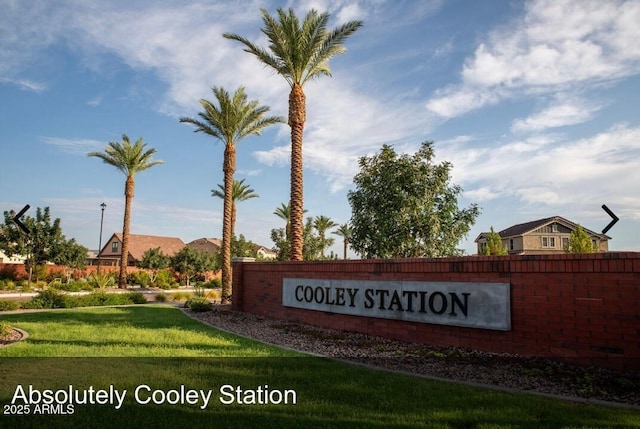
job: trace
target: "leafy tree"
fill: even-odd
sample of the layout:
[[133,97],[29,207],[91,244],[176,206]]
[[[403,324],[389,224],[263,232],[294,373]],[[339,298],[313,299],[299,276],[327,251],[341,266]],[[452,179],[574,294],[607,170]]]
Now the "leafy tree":
[[244,88],[240,86],[232,96],[225,90],[219,87],[213,87],[212,90],[216,98],[217,104],[201,98],[200,103],[205,111],[198,113],[199,119],[184,117],[179,121],[197,126],[195,132],[203,132],[224,143],[225,147],[223,163],[224,185],[222,248],[222,281],[221,300],[222,304],[230,302],[232,279],[231,254],[231,238],[233,234],[233,184],[236,167],[236,144],[246,137],[253,135],[260,135],[265,128],[276,123],[284,122],[284,118],[277,116],[265,116],[270,108],[266,106],[261,106],[257,100],[248,101]]
[[157,248],[149,249],[143,253],[141,261],[139,263],[139,267],[151,270],[150,280],[152,283],[155,282],[156,276],[159,271],[169,267],[171,260],[171,258],[163,253],[159,247]]
[[[322,246],[319,236],[314,233],[313,217],[308,217],[305,224],[304,231],[303,260],[315,260],[320,259],[320,253]],[[290,241],[286,239],[285,228],[271,229],[271,238],[275,245],[278,255],[277,260],[283,261],[290,260]]]
[[326,238],[326,232],[335,227],[339,225],[329,218],[329,217],[321,215],[316,217],[314,221],[314,227],[318,233],[320,241],[321,249],[321,258],[324,259],[324,253],[325,249],[333,245],[335,240],[332,238]]
[[489,256],[493,255],[500,256],[507,255],[508,253],[507,247],[502,245],[502,240],[499,234],[495,232],[492,225],[490,232],[487,238],[487,242],[482,251],[482,255]]
[[567,245],[564,249],[566,253],[572,253],[576,254],[581,253],[594,253],[599,251],[596,244],[592,242],[592,240],[588,233],[579,225],[571,232]]
[[88,157],[96,157],[102,159],[104,163],[115,167],[119,170],[126,176],[125,187],[125,207],[123,225],[120,269],[118,281],[119,288],[126,288],[127,266],[128,264],[129,234],[131,214],[131,207],[135,189],[135,175],[140,172],[163,163],[161,160],[152,160],[153,155],[156,153],[156,149],[152,148],[145,151],[147,144],[143,143],[143,139],[139,138],[132,146],[128,136],[123,134],[122,137],[122,143],[118,142],[109,142],[107,146],[103,152],[92,152],[88,153]]
[[343,238],[343,259],[347,259],[347,252],[348,248],[351,238],[351,229],[349,224],[345,224],[339,225],[338,229],[331,233],[340,236]]
[[75,239],[71,239],[62,244],[58,253],[53,260],[54,263],[69,268],[64,270],[67,278],[67,284],[70,280],[71,274],[71,270],[76,269],[84,269],[86,265],[88,249],[75,241]]
[[359,160],[360,171],[354,178],[356,189],[348,193],[348,199],[352,209],[351,225],[352,229],[351,244],[353,249],[367,258],[424,257],[436,257],[457,255],[461,252],[455,247],[468,232],[479,213],[479,208],[474,204],[465,209],[459,209],[457,198],[461,191],[460,186],[449,184],[452,165],[448,162],[434,164],[433,142],[424,142],[414,155],[398,155],[390,145],[384,145],[379,153]]
[[241,42],[245,47],[245,51],[254,55],[264,64],[273,69],[287,81],[291,88],[289,96],[289,117],[288,122],[291,128],[291,182],[290,205],[291,209],[290,250],[290,260],[302,260],[304,239],[303,216],[303,155],[302,148],[303,132],[306,119],[306,98],[302,86],[309,80],[322,76],[331,76],[329,61],[332,57],[345,52],[344,41],[363,24],[359,21],[350,21],[331,31],[327,29],[329,14],[310,10],[301,23],[292,8],[287,11],[278,7],[277,18],[270,15],[266,9],[261,9],[264,26],[261,30],[269,42],[268,49],[259,47],[247,39],[236,34],[224,33],[223,37]]
[[[237,203],[250,199],[260,197],[248,184],[244,184],[245,179],[239,180],[233,179],[232,192],[232,205],[231,228],[231,232],[232,242],[235,237],[235,228],[237,216]],[[225,193],[224,192],[224,184],[219,184],[217,189],[211,189],[212,196],[218,197],[224,200]]]
[[0,247],[8,256],[21,255],[26,257],[25,264],[29,272],[29,282],[34,268],[43,265],[47,262],[53,262],[62,251],[66,239],[62,233],[59,217],[52,221],[49,206],[42,209],[37,207],[35,217],[23,215],[19,220],[31,231],[28,235],[23,232],[12,219],[16,214],[12,211],[4,211],[4,223],[0,228]]
[[215,270],[215,261],[212,256],[205,252],[196,250],[190,247],[186,246],[171,258],[171,266],[175,271],[180,273],[185,280],[187,286],[189,286],[191,278],[197,275],[204,275],[207,271],[211,271]]

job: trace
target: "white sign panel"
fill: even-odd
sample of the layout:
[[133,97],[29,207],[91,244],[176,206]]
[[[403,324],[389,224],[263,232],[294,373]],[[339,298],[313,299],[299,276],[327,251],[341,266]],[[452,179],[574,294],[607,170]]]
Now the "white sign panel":
[[508,331],[511,327],[510,283],[444,282],[340,280],[283,278],[283,306],[343,314],[418,322]]

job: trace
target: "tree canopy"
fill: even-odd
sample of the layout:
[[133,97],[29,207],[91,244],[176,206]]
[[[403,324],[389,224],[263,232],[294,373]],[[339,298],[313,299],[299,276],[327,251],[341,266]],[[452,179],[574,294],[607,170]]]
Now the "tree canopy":
[[450,184],[452,164],[448,162],[434,163],[435,152],[431,140],[423,143],[414,155],[403,154],[399,156],[391,146],[384,145],[379,153],[359,159],[360,172],[354,177],[355,190],[349,191],[348,199],[352,209],[350,246],[365,258],[436,257],[460,255],[461,251],[456,247],[462,238],[467,235],[481,210],[475,203],[464,209],[458,208],[458,197],[462,190],[460,186]]
[[499,256],[503,256],[508,254],[507,246],[503,246],[501,237],[498,233],[494,231],[493,226],[492,226],[488,235],[486,244],[483,248],[481,253],[485,256],[493,256],[491,255]]
[[566,253],[592,253],[597,252],[597,247],[595,243],[593,243],[591,238],[587,232],[579,225],[571,232],[567,245],[564,249]]

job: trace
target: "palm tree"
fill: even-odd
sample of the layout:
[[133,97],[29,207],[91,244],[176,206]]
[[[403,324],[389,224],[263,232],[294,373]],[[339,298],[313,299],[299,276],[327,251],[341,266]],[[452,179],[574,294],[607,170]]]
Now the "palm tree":
[[236,156],[236,144],[242,139],[251,135],[260,135],[263,129],[271,125],[284,122],[284,118],[277,116],[265,116],[269,109],[266,105],[261,107],[258,100],[248,101],[243,87],[239,87],[232,97],[225,89],[218,87],[211,88],[217,100],[217,105],[205,99],[201,99],[200,103],[205,111],[198,113],[199,119],[194,119],[186,117],[181,118],[180,122],[190,123],[196,126],[195,132],[203,132],[217,139],[225,144],[224,158],[223,162],[224,186],[222,247],[222,303],[230,303],[232,281],[231,264],[232,205],[233,199],[233,177],[235,172]]
[[[232,192],[232,204],[231,227],[231,236],[235,236],[235,227],[237,216],[237,212],[236,208],[237,202],[241,202],[253,198],[258,198],[259,196],[254,190],[247,185],[244,184],[245,179],[239,180],[233,179]],[[218,197],[224,200],[224,184],[218,184],[218,189],[211,189],[212,196]]]
[[343,237],[343,254],[344,252],[343,258],[347,260],[347,251],[348,247],[351,237],[351,229],[349,225],[347,224],[341,224],[336,231],[335,231],[331,233],[342,237]]
[[132,200],[134,196],[135,184],[135,175],[139,172],[146,170],[152,167],[164,163],[160,160],[152,160],[152,156],[156,153],[156,149],[152,148],[145,151],[146,145],[141,137],[132,145],[127,135],[122,134],[122,143],[118,142],[109,142],[104,152],[92,152],[88,153],[88,157],[97,157],[103,160],[107,164],[112,165],[125,174],[126,178],[125,187],[125,206],[122,237],[121,259],[119,277],[118,283],[120,288],[126,288],[126,275],[128,262],[129,234]]
[[335,240],[326,238],[326,232],[332,228],[333,228],[339,225],[333,221],[328,217],[322,215],[318,216],[314,219],[314,228],[317,230],[320,237],[321,249],[321,258],[325,259],[324,258],[324,252],[325,248],[331,246]]
[[[285,232],[288,242],[290,238],[291,218],[291,213],[290,204],[281,203],[281,206],[277,207],[273,213],[282,219],[286,222],[285,228]],[[307,212],[307,210],[303,210],[303,214]]]
[[322,76],[331,76],[329,61],[333,56],[346,52],[343,42],[362,25],[361,21],[350,21],[331,31],[327,29],[329,14],[310,10],[301,23],[292,8],[287,11],[279,7],[277,11],[277,18],[269,14],[265,8],[261,9],[264,26],[262,30],[269,42],[268,50],[257,46],[245,38],[233,33],[224,33],[225,38],[238,41],[245,45],[245,51],[254,55],[263,63],[272,68],[285,79],[291,88],[289,96],[289,113],[288,122],[291,128],[291,177],[290,181],[291,233],[291,260],[299,261],[303,259],[303,173],[302,146],[303,132],[306,119],[306,98],[302,86],[311,79]]

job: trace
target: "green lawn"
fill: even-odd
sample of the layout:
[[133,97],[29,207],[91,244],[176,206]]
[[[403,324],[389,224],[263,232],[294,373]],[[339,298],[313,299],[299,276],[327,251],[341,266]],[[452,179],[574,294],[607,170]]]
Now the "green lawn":
[[[640,411],[574,403],[524,394],[513,394],[440,382],[359,367],[296,353],[224,333],[186,317],[179,309],[157,306],[120,307],[62,310],[33,313],[3,315],[2,320],[30,332],[28,340],[0,349],[0,403],[3,413],[0,417],[0,427],[15,428],[100,428],[104,427],[173,428],[453,428],[521,428],[640,427]],[[271,402],[279,400],[278,391],[288,394],[289,404],[238,404],[235,388],[243,390],[240,399],[245,402],[258,401],[261,389],[271,391]],[[70,389],[88,395],[98,402],[97,391],[105,390],[104,404],[70,404],[64,400]],[[30,386],[34,396],[58,396],[51,405],[32,402],[27,415],[21,399],[11,406],[13,396],[28,395]],[[163,403],[163,397],[178,404],[153,404],[153,399]],[[118,398],[113,392],[123,395],[122,405],[117,410]],[[208,403],[199,395],[208,395]]]

